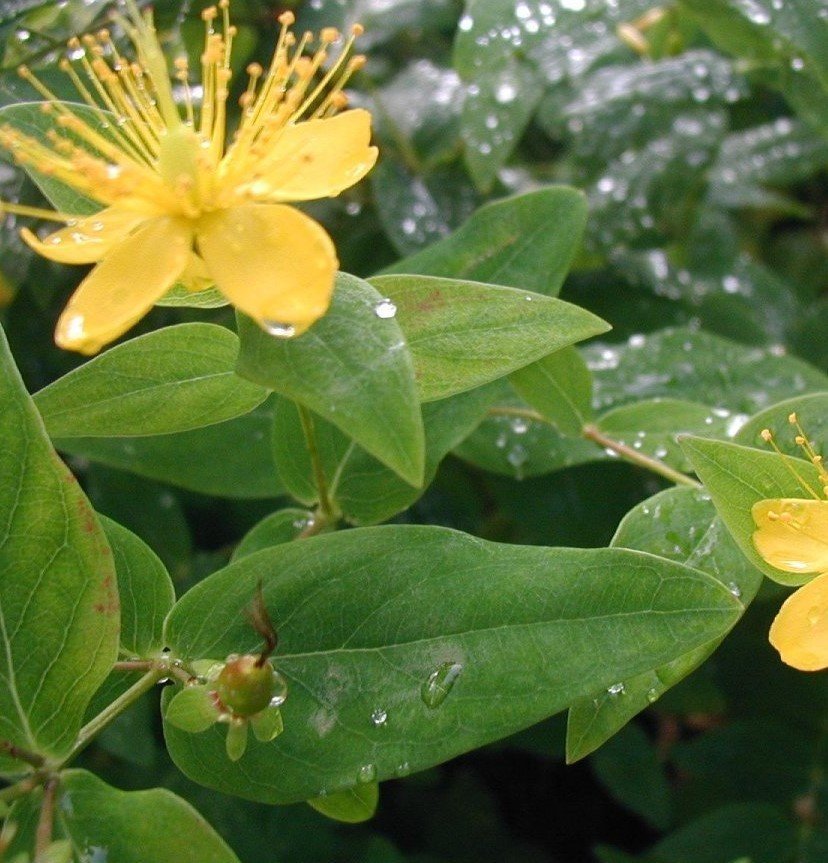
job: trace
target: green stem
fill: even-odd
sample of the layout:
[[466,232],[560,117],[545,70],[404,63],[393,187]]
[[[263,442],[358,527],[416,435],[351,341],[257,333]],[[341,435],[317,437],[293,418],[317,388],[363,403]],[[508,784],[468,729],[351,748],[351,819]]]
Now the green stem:
[[659,460],[648,456],[606,435],[593,425],[586,425],[582,430],[583,437],[615,453],[630,462],[662,476],[674,483],[698,489],[702,488],[702,484],[685,474],[670,467]]
[[59,780],[57,776],[52,776],[45,783],[39,818],[35,836],[35,857],[37,861],[44,857],[52,841],[55,809],[55,801]]
[[18,798],[28,793],[42,783],[42,777],[36,775],[32,775],[25,778],[6,788],[0,789],[0,803],[9,803]]
[[128,707],[156,685],[162,678],[169,675],[170,669],[164,666],[156,665],[144,675],[82,728],[71,751],[60,763],[61,767],[75,757],[105,728],[113,721]]
[[27,763],[36,769],[42,767],[46,760],[40,755],[18,746],[6,740],[0,740],[0,753],[4,753],[16,759]]
[[298,411],[307,447],[310,457],[319,499],[319,508],[326,521],[333,521],[336,517],[336,512],[329,495],[328,486],[318,449],[312,416],[309,410],[301,405],[297,404]]

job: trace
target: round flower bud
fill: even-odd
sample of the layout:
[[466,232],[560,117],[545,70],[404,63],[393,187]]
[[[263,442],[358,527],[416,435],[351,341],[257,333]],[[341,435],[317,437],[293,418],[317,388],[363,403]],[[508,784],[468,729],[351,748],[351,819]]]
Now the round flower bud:
[[271,702],[284,688],[283,678],[273,668],[269,660],[259,665],[260,657],[254,654],[248,654],[229,660],[218,676],[215,683],[215,691],[222,705],[237,717],[248,717],[256,715],[269,706]]

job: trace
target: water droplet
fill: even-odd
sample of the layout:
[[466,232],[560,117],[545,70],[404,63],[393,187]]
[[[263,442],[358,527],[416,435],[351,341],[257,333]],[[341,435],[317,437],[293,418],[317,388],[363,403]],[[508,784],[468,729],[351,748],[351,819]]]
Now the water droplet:
[[474,22],[472,16],[465,14],[460,19],[458,23],[458,29],[464,32],[468,32],[472,29]]
[[658,699],[660,694],[657,689],[653,687],[648,690],[646,694],[647,700],[650,703],[654,703]]
[[359,783],[366,784],[375,781],[377,773],[376,766],[370,763],[362,766],[358,771],[357,780]]
[[386,710],[381,708],[375,708],[371,714],[371,722],[376,727],[381,727],[385,725],[388,718],[388,714]]
[[440,706],[445,700],[463,669],[462,664],[454,662],[446,662],[441,665],[429,675],[421,689],[421,698],[428,708],[434,709]]
[[813,627],[817,626],[822,619],[824,611],[822,607],[818,606],[812,606],[807,613],[807,619],[810,626]]
[[274,690],[269,705],[271,707],[280,707],[286,700],[288,692],[288,687],[287,682],[283,676],[278,672],[274,670],[273,675],[273,682]]
[[399,777],[404,777],[410,774],[410,764],[406,761],[399,763],[396,769],[396,775]]
[[513,432],[518,435],[524,434],[528,431],[529,425],[528,421],[521,417],[516,417],[511,421],[510,425]]
[[268,334],[281,339],[288,339],[293,338],[296,334],[295,326],[267,319],[266,319],[262,321],[262,326]]
[[727,588],[730,593],[737,599],[741,597],[742,591],[738,584],[732,581],[727,584]]
[[607,693],[611,696],[617,696],[625,693],[625,685],[621,682],[613,684],[607,688]]
[[508,81],[504,81],[499,84],[495,90],[495,98],[498,103],[504,104],[512,102],[517,97],[518,93],[517,87],[512,83]]
[[396,315],[397,309],[396,305],[388,298],[384,298],[375,305],[374,310],[375,315],[382,319],[388,319],[392,318]]

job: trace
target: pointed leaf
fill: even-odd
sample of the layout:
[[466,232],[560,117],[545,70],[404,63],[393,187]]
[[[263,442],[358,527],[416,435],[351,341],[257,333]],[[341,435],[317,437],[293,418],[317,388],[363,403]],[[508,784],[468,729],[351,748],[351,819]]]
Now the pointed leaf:
[[68,770],[61,775],[59,806],[61,823],[77,848],[90,860],[107,860],[119,863],[224,863],[239,863],[237,857],[214,830],[189,804],[166,789],[123,792],[106,784],[95,776],[83,770]]
[[238,338],[224,327],[201,323],[190,323],[164,328],[116,346],[67,374],[37,393],[34,399],[51,437],[110,437],[169,434],[216,424],[250,412],[267,398],[267,390],[238,377],[234,371],[238,350]]
[[481,207],[452,235],[386,269],[383,273],[409,273],[447,277],[509,286],[550,296],[557,296],[581,240],[587,213],[585,196],[579,191],[567,186],[551,186],[539,190],[492,202]]
[[406,275],[373,276],[371,283],[396,306],[398,319],[412,355],[420,398],[425,402],[441,399],[468,390],[497,379],[543,356],[609,329],[608,324],[580,307],[553,298],[505,287],[451,279]]
[[379,798],[379,788],[377,782],[361,783],[353,788],[322,797],[312,798],[307,801],[312,808],[334,820],[346,823],[360,823],[368,820],[373,817],[377,807]]
[[0,738],[45,755],[58,757],[69,750],[79,729],[89,699],[108,674],[117,654],[119,619],[118,598],[112,556],[96,516],[78,484],[54,452],[14,364],[4,334],[0,330],[0,434],[4,443],[0,453]]
[[282,711],[285,731],[269,745],[251,741],[238,766],[227,762],[222,728],[190,736],[167,725],[165,732],[171,757],[190,777],[213,788],[268,802],[292,802],[352,788],[364,777],[379,781],[395,776],[400,769],[420,770],[527,726],[565,707],[572,699],[665,662],[723,634],[738,617],[740,606],[727,589],[703,573],[642,553],[616,549],[585,550],[498,545],[443,528],[390,525],[319,536],[253,554],[200,582],[181,599],[167,621],[167,639],[175,654],[194,659],[256,649],[258,640],[243,614],[261,579],[264,598],[281,640],[274,661],[290,685]]
[[402,330],[394,317],[377,310],[383,298],[371,285],[353,276],[340,273],[331,309],[308,331],[295,339],[280,339],[268,334],[250,319],[241,316],[239,324],[241,347],[238,368],[240,374],[306,406],[340,428],[372,454],[413,485],[422,483],[424,456],[423,431],[411,357]]

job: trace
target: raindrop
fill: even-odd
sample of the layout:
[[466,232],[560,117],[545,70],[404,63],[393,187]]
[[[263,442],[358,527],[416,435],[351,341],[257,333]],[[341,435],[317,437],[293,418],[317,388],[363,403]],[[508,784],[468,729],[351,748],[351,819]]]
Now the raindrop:
[[458,29],[464,32],[467,32],[473,28],[474,22],[472,16],[465,14],[460,19],[458,23]]
[[650,703],[654,703],[659,697],[659,693],[656,688],[651,688],[646,692],[647,701]]
[[607,693],[612,696],[617,696],[625,693],[625,686],[622,682],[618,682],[608,687]]
[[386,710],[381,708],[375,708],[371,714],[371,722],[376,727],[381,727],[385,725],[388,718],[388,714]]
[[521,417],[516,417],[511,421],[510,425],[513,432],[518,435],[523,435],[528,431],[529,425],[528,421]]
[[396,769],[396,775],[399,777],[403,777],[407,776],[410,772],[410,764],[406,761],[399,763]]
[[741,588],[734,582],[732,581],[727,584],[727,588],[730,593],[737,599],[741,597],[742,593]]
[[288,692],[288,687],[285,679],[278,671],[273,671],[273,693],[268,706],[278,708],[285,702]]
[[365,784],[375,781],[377,773],[376,766],[370,763],[360,767],[357,777],[357,781],[360,783]]
[[396,305],[388,298],[384,298],[375,305],[374,310],[375,315],[379,318],[384,319],[392,318],[396,315],[397,309]]
[[296,331],[293,325],[266,319],[262,321],[262,325],[267,333],[277,338],[284,339],[288,339],[292,338],[296,335]]
[[503,104],[511,102],[517,97],[518,93],[517,89],[513,83],[506,81],[499,83],[495,91],[495,98],[497,102]]
[[586,4],[586,0],[560,0],[560,4],[562,8],[572,11],[584,11]]
[[455,662],[446,662],[441,665],[429,675],[421,689],[421,697],[426,706],[431,709],[439,707],[445,700],[463,669],[462,664]]

